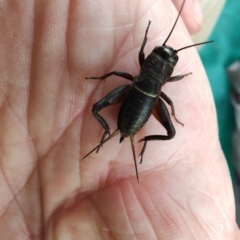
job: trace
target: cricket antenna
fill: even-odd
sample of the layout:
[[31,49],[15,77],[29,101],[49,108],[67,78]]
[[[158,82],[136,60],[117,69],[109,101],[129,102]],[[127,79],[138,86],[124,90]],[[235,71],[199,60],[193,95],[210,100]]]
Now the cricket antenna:
[[174,51],[176,52],[176,53],[182,50],[192,47],[196,46],[210,43],[215,42],[213,41],[205,41],[207,42],[203,42],[191,45],[187,46],[184,47]]
[[164,42],[163,45],[164,47],[165,45],[172,33],[174,29],[179,18],[181,13],[186,0],[184,0],[178,15],[176,20],[175,21],[173,26],[168,36]]

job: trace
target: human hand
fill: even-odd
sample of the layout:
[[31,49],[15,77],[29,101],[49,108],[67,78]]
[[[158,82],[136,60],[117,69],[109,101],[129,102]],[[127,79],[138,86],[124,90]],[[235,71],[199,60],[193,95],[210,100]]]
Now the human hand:
[[[199,1],[199,0],[189,0],[185,2],[184,7],[182,11],[181,16],[188,30],[191,34],[199,31],[201,27],[203,19],[201,8]],[[179,12],[183,2],[183,0],[173,0],[174,5],[175,5]]]
[[[149,143],[143,164],[138,166],[140,177],[140,185],[136,180],[130,143],[127,138],[120,146],[116,138],[105,144],[98,154],[93,154],[83,161],[79,161],[93,146],[97,145],[103,132],[101,125],[92,117],[91,109],[93,104],[114,88],[123,84],[124,80],[113,77],[103,82],[83,79],[87,76],[103,74],[111,70],[120,69],[135,75],[139,72],[138,55],[148,21],[152,21],[145,53],[149,54],[153,47],[161,44],[169,32],[177,14],[170,2],[166,1],[138,2],[118,2],[116,7],[113,2],[70,1],[41,1],[35,2],[17,1],[3,5],[1,17],[1,43],[0,117],[1,205],[0,231],[2,239],[172,239],[236,239],[239,234],[235,221],[233,193],[228,170],[218,140],[215,110],[209,85],[196,51],[192,48],[179,53],[180,59],[173,75],[191,72],[194,74],[178,82],[166,84],[163,89],[173,100],[177,116],[186,126],[182,127],[173,120],[177,133],[174,139],[166,142],[162,141]],[[176,49],[191,43],[187,33],[180,20],[168,43]],[[136,135],[136,139],[156,132],[160,134],[166,132],[157,121],[151,118],[144,128]],[[116,117],[119,107],[111,107],[101,112],[112,128],[116,127]],[[136,144],[136,151],[141,150],[141,144]]]

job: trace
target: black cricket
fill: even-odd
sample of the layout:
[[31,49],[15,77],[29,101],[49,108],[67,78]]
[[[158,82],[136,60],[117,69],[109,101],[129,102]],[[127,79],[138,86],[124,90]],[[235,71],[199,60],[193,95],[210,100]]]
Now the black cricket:
[[[198,45],[214,42],[212,41],[204,42],[188,46],[175,50],[172,47],[165,45],[171,35],[179,18],[185,2],[184,0],[178,15],[170,32],[162,46],[156,46],[145,60],[144,48],[146,44],[149,27],[151,22],[149,21],[139,54],[139,63],[141,68],[138,76],[134,77],[128,73],[120,71],[112,71],[100,77],[86,77],[86,79],[105,79],[110,76],[115,75],[132,81],[132,85],[127,85],[121,86],[113,90],[102,99],[93,105],[92,111],[94,116],[103,127],[105,131],[99,144],[80,160],[85,158],[96,150],[97,153],[102,145],[120,132],[120,144],[124,139],[126,137],[130,137],[134,161],[137,180],[139,181],[136,158],[134,143],[134,136],[145,124],[148,120],[152,112],[156,118],[163,126],[167,130],[167,135],[152,135],[146,136],[138,142],[144,142],[143,147],[140,153],[141,158],[140,163],[142,163],[144,154],[148,141],[159,140],[171,140],[175,135],[175,129],[171,120],[170,115],[164,101],[171,106],[172,115],[179,124],[183,125],[176,117],[173,102],[166,94],[161,91],[162,86],[168,82],[180,81],[179,80],[192,73],[188,73],[183,75],[171,76],[173,72],[174,68],[178,61],[178,51]],[[99,111],[106,107],[118,103],[122,103],[119,112],[117,125],[118,127],[111,135],[109,126],[103,117],[99,115]]]

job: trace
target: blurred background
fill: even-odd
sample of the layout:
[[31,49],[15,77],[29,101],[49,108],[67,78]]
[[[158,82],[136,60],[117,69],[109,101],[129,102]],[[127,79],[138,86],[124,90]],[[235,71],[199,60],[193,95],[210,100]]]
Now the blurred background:
[[233,183],[236,202],[236,216],[239,227],[240,225],[240,0],[200,0],[202,8],[204,21],[203,23],[202,30],[197,34],[192,36],[193,42],[202,42],[208,40],[214,40],[214,43],[205,45],[199,50],[200,55],[210,82],[217,110],[220,142],[228,163]]

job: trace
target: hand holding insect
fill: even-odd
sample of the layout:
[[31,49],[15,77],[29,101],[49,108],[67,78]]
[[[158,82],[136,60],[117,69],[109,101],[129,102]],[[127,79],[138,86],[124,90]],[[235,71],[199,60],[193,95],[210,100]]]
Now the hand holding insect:
[[[230,225],[230,231],[223,229],[221,233],[208,230],[203,234],[210,239],[232,239],[236,234],[237,230],[234,224],[234,218],[233,207],[229,212],[228,207],[219,204],[226,195],[222,192],[228,192],[227,197],[231,196],[232,208],[234,204],[231,191],[230,179],[222,176],[226,169],[226,164],[218,144],[217,135],[216,119],[214,115],[214,107],[208,83],[202,67],[194,50],[190,49],[179,53],[180,57],[179,63],[176,69],[176,75],[183,73],[194,73],[179,83],[168,84],[164,85],[164,92],[169,93],[175,105],[177,115],[186,126],[182,128],[175,123],[178,135],[170,142],[157,142],[154,147],[158,154],[153,151],[148,151],[148,161],[141,167],[146,169],[140,174],[140,188],[136,187],[131,171],[132,165],[128,166],[131,157],[130,152],[126,155],[126,150],[130,145],[118,145],[116,140],[108,148],[106,144],[99,154],[91,154],[87,160],[80,162],[88,171],[85,179],[99,176],[99,179],[104,179],[102,198],[97,197],[95,202],[100,201],[99,206],[117,214],[125,211],[131,215],[139,217],[138,224],[145,225],[141,220],[141,208],[134,207],[136,203],[142,205],[146,202],[152,206],[156,215],[160,217],[156,225],[156,239],[179,239],[178,230],[168,237],[168,231],[162,230],[162,226],[175,219],[181,230],[187,225],[192,229],[191,233],[187,230],[179,236],[191,239],[203,232],[197,228],[197,223],[202,221],[213,229],[217,228],[217,223],[222,222],[226,215],[228,219],[223,225]],[[129,73],[133,70],[127,67],[137,54],[136,50],[132,57],[122,63],[121,60],[110,61],[106,68],[102,68],[99,60],[97,68],[95,61],[92,61],[91,68],[84,76],[99,76],[115,69],[122,69]],[[83,133],[84,138],[83,143],[85,145],[82,156],[102,137],[102,125],[97,128],[96,120],[83,124],[86,129]],[[97,87],[101,86],[101,96],[103,97],[117,86],[122,85],[121,80],[113,76],[113,80],[109,79],[100,83],[85,79],[85,85],[93,84]],[[187,33],[180,27],[176,25],[175,34],[169,41],[170,46],[179,46],[179,43],[187,42]],[[149,53],[155,45],[165,40],[165,36],[158,37],[156,42],[152,39],[152,35],[158,29],[153,20],[147,46],[151,45],[145,53]],[[151,125],[146,124],[146,129],[143,134],[160,131],[159,123],[151,121]],[[115,123],[118,109],[111,108],[102,115]],[[93,118],[91,111],[92,105],[102,97],[91,96],[88,105],[88,121]],[[93,122],[98,136],[88,136]],[[126,207],[115,209],[113,202],[126,203]],[[104,59],[103,64],[107,60],[103,56],[108,54],[109,48],[98,55],[100,59]],[[138,43],[143,41],[139,36],[138,41],[134,41],[134,49],[140,49]],[[175,18],[166,20],[162,17],[158,22],[174,22]],[[133,31],[128,31],[122,38],[126,39]],[[167,35],[171,26],[161,31]],[[120,50],[125,52],[122,46],[118,46],[115,51]],[[120,187],[120,196],[114,191]],[[114,62],[120,62],[120,66],[116,67]],[[132,75],[138,75],[138,68]],[[220,184],[226,190],[220,191]],[[119,224],[118,219],[113,224]],[[188,221],[182,221],[183,217]],[[98,71],[94,75],[93,71]],[[111,83],[111,88],[107,87]],[[136,196],[137,201],[133,201]]]
[[[140,184],[137,184],[134,172],[131,148],[126,140],[120,145],[114,139],[104,146],[98,154],[93,154],[79,165],[79,159],[101,139],[103,132],[102,127],[92,115],[91,110],[93,104],[112,90],[125,84],[119,79],[114,77],[103,82],[83,79],[87,76],[99,76],[112,70],[121,69],[135,76],[139,74],[139,66],[137,58],[148,20],[152,20],[145,51],[146,57],[155,46],[163,42],[176,18],[177,12],[171,1],[108,1],[104,0],[92,1],[4,1],[1,8],[0,29],[1,62],[0,93],[0,155],[1,197],[0,232],[3,239],[134,239],[162,239],[166,240],[179,239],[196,239],[200,236],[205,239],[230,240],[240,238],[235,222],[234,204],[228,170],[218,142],[216,118],[212,97],[204,70],[194,49],[179,52],[180,59],[173,75],[194,73],[181,81],[164,85],[163,90],[173,101],[177,117],[185,124],[184,128],[173,120],[177,133],[174,140],[149,144],[144,161],[140,169]],[[168,42],[170,46],[188,45],[192,44],[181,19]],[[136,142],[146,135],[164,133],[164,128],[152,118],[144,128]],[[110,128],[115,127],[117,111],[114,107],[100,113],[108,120]],[[142,145],[136,144],[136,152],[140,153]]]
[[[137,179],[138,180],[138,174],[134,140],[134,136],[145,124],[148,120],[152,112],[154,112],[157,119],[164,127],[167,131],[167,135],[156,135],[146,136],[138,142],[144,142],[144,143],[141,153],[140,152],[141,159],[140,163],[142,163],[143,157],[148,141],[161,140],[171,140],[175,135],[175,129],[173,125],[168,111],[164,102],[168,103],[171,107],[172,114],[176,121],[182,125],[184,125],[176,119],[173,101],[162,91],[162,86],[168,82],[173,82],[181,80],[190,73],[182,75],[172,76],[173,71],[179,59],[178,53],[183,50],[191,47],[214,42],[211,41],[185,46],[176,50],[171,47],[166,45],[175,27],[184,6],[185,0],[183,4],[171,30],[167,37],[161,46],[156,46],[152,51],[150,55],[145,59],[144,49],[147,42],[147,37],[151,21],[149,21],[139,53],[140,74],[134,78],[131,74],[121,71],[113,71],[98,77],[86,77],[86,79],[96,79],[103,80],[113,75],[128,79],[133,82],[132,85],[124,85],[112,91],[94,105],[92,109],[93,114],[95,117],[105,130],[99,144],[83,157],[81,161],[95,151],[98,152],[105,142],[109,141],[113,137],[120,133],[120,144],[124,139],[126,137],[130,137]],[[105,119],[99,114],[99,110],[117,103],[122,103],[118,116],[118,127],[111,135],[109,126]]]

